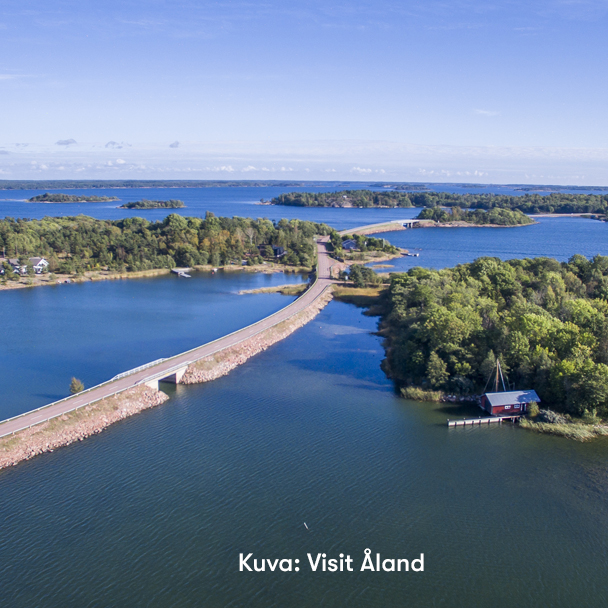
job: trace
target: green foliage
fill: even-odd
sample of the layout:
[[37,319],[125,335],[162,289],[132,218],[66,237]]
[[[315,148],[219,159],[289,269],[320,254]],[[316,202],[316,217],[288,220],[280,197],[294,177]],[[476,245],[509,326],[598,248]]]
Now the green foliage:
[[431,387],[436,388],[442,387],[447,381],[450,375],[447,369],[447,365],[437,353],[434,350],[431,354],[427,363],[426,374],[428,380]]
[[540,410],[538,404],[534,401],[533,401],[528,404],[526,415],[530,418],[536,418],[538,415]]
[[354,283],[355,287],[360,288],[370,285],[378,285],[382,280],[374,270],[365,266],[357,264],[353,264],[349,269],[349,279]]
[[337,236],[340,240],[336,246],[335,244],[336,240],[334,237],[331,242],[336,247],[341,248],[344,241],[349,240],[354,240],[356,244],[357,249],[362,252],[373,251],[379,251],[394,254],[399,252],[398,248],[392,245],[386,240],[382,238],[375,238],[370,236],[358,234],[351,235],[347,235]]
[[346,190],[330,193],[293,192],[279,195],[271,200],[270,204],[292,206],[317,207],[409,207],[413,206],[407,193],[391,191],[374,192],[369,190]]
[[43,255],[49,260],[51,271],[68,274],[104,269],[125,272],[180,266],[185,267],[208,263],[218,266],[232,262],[240,264],[243,259],[251,256],[258,259],[260,255],[259,245],[268,257],[275,260],[271,245],[283,247],[287,254],[280,259],[281,263],[312,267],[317,256],[313,237],[318,234],[329,234],[331,229],[327,225],[297,220],[281,220],[275,223],[265,219],[231,218],[219,218],[210,214],[204,219],[171,214],[161,221],[153,222],[137,217],[120,220],[98,220],[85,216],[55,218],[46,217],[41,220],[31,220],[7,218],[0,220],[0,248],[5,247],[6,251],[24,256]]
[[106,202],[120,200],[116,197],[96,196],[70,195],[59,193],[54,193],[52,194],[48,192],[44,194],[35,196],[29,199],[28,202],[72,203],[73,202]]
[[406,399],[418,401],[425,401],[440,402],[445,394],[440,391],[425,390],[419,387],[415,387],[409,386],[401,389],[401,395]]
[[185,208],[186,206],[183,201],[175,199],[168,200],[166,201],[141,199],[143,200],[123,204],[119,208],[140,210],[145,209],[154,209],[177,208]]
[[472,211],[463,211],[458,207],[454,207],[448,211],[446,209],[438,207],[426,208],[420,212],[416,219],[423,219],[432,220],[439,223],[448,223],[460,221],[478,225],[487,225],[510,226],[532,224],[533,220],[517,209],[513,210],[496,208],[486,211],[479,209]]
[[600,256],[588,260],[582,256],[574,256],[566,264],[547,258],[501,261],[496,258],[481,258],[472,263],[438,271],[414,267],[405,274],[392,274],[386,313],[382,321],[382,333],[387,336],[387,358],[383,367],[400,385],[439,388],[459,394],[481,393],[498,357],[510,383],[517,389],[535,388],[544,406],[577,416],[596,410],[600,416],[608,416],[608,303],[605,292],[608,276],[608,258]]
[[78,379],[74,377],[72,377],[70,385],[70,393],[72,394],[76,394],[82,392],[85,388],[83,382]]
[[608,194],[577,194],[554,192],[547,195],[535,194],[525,194],[521,196],[492,194],[458,194],[443,192],[405,192],[399,189],[377,192],[366,190],[351,190],[328,193],[295,192],[283,194],[273,199],[270,203],[280,205],[330,207],[343,207],[347,206],[362,207],[457,207],[461,209],[493,209],[518,210],[523,213],[574,213],[605,214],[608,210]]

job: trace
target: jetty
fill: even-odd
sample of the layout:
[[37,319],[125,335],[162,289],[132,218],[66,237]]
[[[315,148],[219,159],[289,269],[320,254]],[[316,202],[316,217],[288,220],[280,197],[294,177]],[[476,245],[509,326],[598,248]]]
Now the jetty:
[[499,416],[492,416],[473,418],[454,420],[447,419],[447,426],[450,427],[464,426],[493,424],[494,423],[500,423],[507,421],[516,422],[521,416],[521,414],[517,415]]

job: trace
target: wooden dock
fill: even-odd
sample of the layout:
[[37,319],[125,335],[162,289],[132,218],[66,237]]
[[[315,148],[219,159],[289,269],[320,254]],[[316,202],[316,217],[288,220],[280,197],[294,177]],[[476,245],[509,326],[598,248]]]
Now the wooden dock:
[[508,416],[493,416],[473,418],[457,420],[447,420],[447,426],[450,427],[462,426],[479,425],[497,423],[501,423],[504,421],[515,421],[521,417],[521,415],[510,415]]

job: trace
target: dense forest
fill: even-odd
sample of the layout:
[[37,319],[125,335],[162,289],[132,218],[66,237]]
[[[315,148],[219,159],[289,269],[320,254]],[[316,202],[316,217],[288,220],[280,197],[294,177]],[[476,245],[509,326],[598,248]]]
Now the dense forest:
[[70,274],[93,270],[133,271],[205,264],[217,266],[231,263],[240,264],[244,258],[251,264],[274,258],[273,245],[285,248],[286,255],[280,258],[281,264],[312,267],[316,258],[316,250],[313,238],[314,234],[329,234],[331,230],[328,226],[305,221],[283,219],[274,223],[270,220],[216,217],[210,212],[204,219],[171,214],[162,221],[152,222],[138,217],[119,220],[99,220],[84,216],[55,218],[47,216],[41,220],[33,220],[6,218],[0,221],[0,250],[4,250],[7,257],[44,256],[50,263],[49,271]]
[[414,207],[410,199],[411,194],[393,191],[384,191],[376,192],[368,190],[344,190],[337,192],[325,193],[293,192],[279,195],[271,200],[269,204],[288,206],[322,207]]
[[496,208],[518,210],[524,213],[576,213],[605,214],[608,208],[608,195],[556,193],[544,194],[526,194],[521,196],[488,194],[458,194],[439,192],[417,192],[387,191],[375,192],[368,190],[346,190],[332,193],[308,193],[294,192],[277,196],[269,202],[276,205],[335,207],[441,207],[457,207],[467,209],[484,209],[488,210]]
[[496,258],[481,258],[472,263],[441,270],[432,270],[416,267],[406,273],[392,274],[385,312],[381,322],[381,332],[386,338],[387,355],[383,365],[386,372],[402,387],[414,386],[464,395],[482,393],[498,357],[512,387],[518,389],[536,389],[544,406],[577,416],[596,410],[600,416],[608,416],[608,257],[597,256],[591,260],[576,254],[566,264],[547,258],[501,261]]
[[133,210],[150,209],[182,208],[186,207],[183,201],[175,199],[168,200],[166,201],[141,199],[143,200],[123,204],[119,208],[129,209]]
[[439,223],[464,222],[477,225],[510,226],[525,225],[535,223],[532,219],[517,209],[513,210],[498,208],[494,208],[488,211],[480,209],[469,211],[463,210],[459,207],[453,207],[448,210],[442,207],[424,208],[416,218],[419,219],[432,220]]
[[88,202],[106,202],[119,200],[117,197],[97,196],[69,195],[61,193],[47,193],[29,198],[27,202],[65,203]]

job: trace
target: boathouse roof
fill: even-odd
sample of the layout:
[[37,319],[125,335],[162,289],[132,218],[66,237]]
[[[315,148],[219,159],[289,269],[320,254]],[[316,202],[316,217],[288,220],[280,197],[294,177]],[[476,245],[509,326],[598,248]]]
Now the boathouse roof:
[[540,399],[534,390],[521,390],[519,391],[510,391],[504,392],[486,393],[485,396],[492,407],[498,406],[529,403],[533,401],[536,402],[540,402]]

